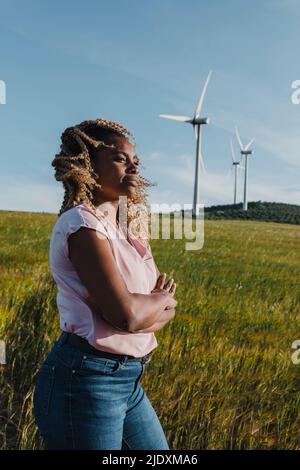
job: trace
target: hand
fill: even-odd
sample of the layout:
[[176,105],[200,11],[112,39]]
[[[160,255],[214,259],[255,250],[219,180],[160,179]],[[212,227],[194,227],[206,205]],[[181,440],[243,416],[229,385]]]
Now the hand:
[[[151,291],[151,293],[160,292],[162,291],[167,292],[173,297],[175,293],[176,289],[176,283],[175,283],[173,278],[169,279],[166,283],[166,273],[160,273],[160,274],[157,280],[155,288]],[[165,310],[173,309],[176,305],[168,305]]]
[[174,296],[176,289],[176,283],[175,283],[173,278],[169,279],[166,283],[166,273],[160,273],[160,274],[157,280],[155,288],[150,292],[152,293],[163,290],[170,293],[173,297]]

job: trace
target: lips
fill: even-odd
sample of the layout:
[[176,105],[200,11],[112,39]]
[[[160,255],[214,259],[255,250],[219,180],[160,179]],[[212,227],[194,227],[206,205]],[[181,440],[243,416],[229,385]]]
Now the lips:
[[138,177],[134,176],[131,175],[131,176],[128,175],[123,178],[123,182],[127,184],[131,184],[135,186],[138,184]]

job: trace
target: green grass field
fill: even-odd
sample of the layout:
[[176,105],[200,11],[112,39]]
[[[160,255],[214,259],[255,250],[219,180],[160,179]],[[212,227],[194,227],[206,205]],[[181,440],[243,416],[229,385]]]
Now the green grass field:
[[[159,269],[174,277],[177,287],[175,297],[178,301],[176,318],[156,334],[158,346],[142,380],[142,384],[164,427],[171,449],[300,449],[300,366],[292,363],[292,342],[300,338],[299,324],[300,314],[300,249],[300,226],[294,225],[247,221],[210,221],[205,222],[205,241],[203,249],[198,251],[185,251],[185,240],[153,240],[151,244],[154,257]],[[39,449],[41,444],[32,414],[32,392],[37,372],[49,349],[60,334],[56,301],[56,289],[49,270],[48,255],[51,231],[56,219],[56,215],[9,212],[1,211],[0,216],[0,338],[6,342],[7,364],[1,366],[0,449]]]

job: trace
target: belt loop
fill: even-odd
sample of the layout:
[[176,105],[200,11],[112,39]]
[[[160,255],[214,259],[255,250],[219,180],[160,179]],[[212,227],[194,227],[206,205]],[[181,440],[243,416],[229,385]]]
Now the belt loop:
[[150,362],[152,356],[151,352],[147,354],[148,355],[143,356],[142,361],[142,363],[146,363]]
[[121,363],[124,364],[127,362],[128,356],[127,355],[123,355],[123,356],[120,360]]

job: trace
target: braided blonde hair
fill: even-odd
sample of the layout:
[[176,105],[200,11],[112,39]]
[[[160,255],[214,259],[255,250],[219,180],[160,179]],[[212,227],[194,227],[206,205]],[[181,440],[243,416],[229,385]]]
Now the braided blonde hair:
[[[92,168],[91,159],[94,150],[102,146],[114,148],[114,144],[109,144],[104,141],[110,137],[115,135],[125,137],[128,141],[133,136],[131,132],[123,126],[117,123],[103,119],[96,119],[94,120],[86,120],[77,125],[65,129],[61,136],[60,152],[55,155],[52,165],[55,169],[55,179],[62,182],[65,190],[64,198],[58,216],[69,209],[81,203],[86,204],[96,215],[96,208],[93,203],[93,190],[102,186],[97,183],[98,175]],[[137,237],[149,244],[150,232],[150,211],[147,201],[147,196],[146,187],[156,186],[140,174],[138,184],[134,193],[131,197],[127,197],[127,217],[128,225],[136,216],[136,211],[135,207],[139,208],[139,203],[147,208],[147,212],[142,215],[144,219],[142,223],[144,231],[140,226]],[[119,210],[116,217],[119,221]]]

